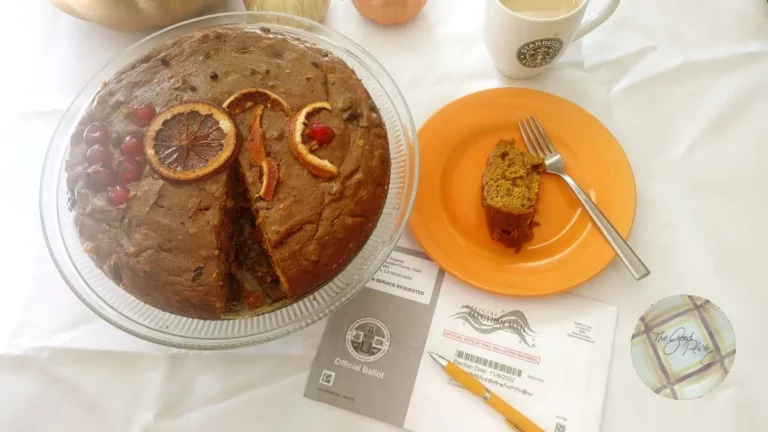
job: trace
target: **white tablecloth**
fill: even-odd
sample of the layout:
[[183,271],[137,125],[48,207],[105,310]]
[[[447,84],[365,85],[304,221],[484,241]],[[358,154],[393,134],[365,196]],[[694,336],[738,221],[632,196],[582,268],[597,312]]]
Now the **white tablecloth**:
[[[615,15],[602,27],[573,46],[551,72],[530,81],[511,82],[495,71],[482,41],[482,0],[430,0],[422,14],[409,24],[394,28],[378,28],[358,16],[349,0],[334,0],[326,24],[359,42],[386,66],[405,94],[418,126],[441,105],[476,90],[512,85],[542,89],[573,100],[602,120],[621,142],[633,166],[637,184],[638,211],[630,242],[654,272],[650,278],[636,284],[618,261],[575,293],[618,306],[619,317],[603,424],[603,431],[752,431],[768,429],[765,367],[768,347],[763,338],[768,299],[765,269],[768,222],[768,7],[765,0],[624,0]],[[0,115],[0,157],[2,294],[0,298],[0,431],[85,431],[346,430],[387,431],[396,428],[303,398],[303,387],[324,323],[266,345],[225,352],[189,352],[152,345],[127,335],[103,322],[76,299],[55,270],[43,240],[38,215],[38,181],[47,144],[63,111],[89,77],[111,58],[144,35],[110,31],[64,15],[42,0],[4,2],[1,18]],[[652,302],[677,293],[695,294],[712,300],[726,312],[735,329],[738,350],[732,372],[715,392],[695,401],[670,401],[652,393],[637,377],[630,356],[630,335],[638,317]],[[242,9],[240,2],[231,0],[228,9]]]

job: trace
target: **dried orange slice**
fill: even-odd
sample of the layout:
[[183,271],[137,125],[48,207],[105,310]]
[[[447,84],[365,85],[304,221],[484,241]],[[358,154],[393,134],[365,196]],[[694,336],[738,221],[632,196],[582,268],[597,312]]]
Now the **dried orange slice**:
[[232,116],[243,112],[255,105],[265,106],[270,109],[275,109],[282,110],[286,115],[290,115],[291,109],[289,105],[281,98],[272,92],[258,88],[250,88],[238,92],[231,96],[228,100],[224,102],[223,106]]
[[237,130],[235,124],[226,112],[215,106],[204,102],[188,102],[173,106],[157,115],[148,126],[145,136],[144,149],[148,164],[161,176],[172,181],[187,182],[200,179],[224,170],[237,154]]
[[332,108],[329,102],[325,101],[309,103],[288,120],[287,130],[289,146],[293,154],[302,165],[314,175],[321,178],[331,178],[338,175],[338,169],[328,161],[320,158],[311,153],[310,148],[303,143],[304,130],[307,124],[307,116],[311,113],[317,110],[331,110]]
[[251,118],[249,130],[249,135],[246,141],[246,146],[249,152],[249,160],[252,166],[259,166],[267,156],[264,144],[265,137],[263,129],[261,127],[261,120],[264,110],[264,105],[258,105],[254,110]]
[[262,180],[262,184],[259,195],[266,201],[272,201],[279,177],[278,167],[277,162],[272,157],[267,157],[261,162],[263,176]]
[[266,201],[271,201],[274,196],[275,191],[279,177],[278,165],[274,158],[267,156],[264,144],[265,137],[263,129],[261,127],[261,120],[264,110],[264,105],[257,105],[253,112],[250,124],[250,132],[247,141],[247,147],[249,154],[249,161],[252,166],[261,166],[262,170],[261,186],[259,196]]
[[261,121],[265,108],[282,110],[287,116],[291,116],[291,108],[285,101],[275,94],[263,89],[253,88],[240,91],[229,98],[222,106],[232,115],[238,114],[250,108],[255,107],[251,118],[249,135],[246,141],[246,147],[248,151],[249,161],[252,166],[261,166],[262,170],[261,189],[259,194],[264,200],[269,201],[273,198],[279,175],[277,161],[267,156],[264,144],[264,132],[261,126]]

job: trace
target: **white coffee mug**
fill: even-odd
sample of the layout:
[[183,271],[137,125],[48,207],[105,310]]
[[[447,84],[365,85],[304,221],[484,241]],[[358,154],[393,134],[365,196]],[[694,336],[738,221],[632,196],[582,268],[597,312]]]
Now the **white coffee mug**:
[[485,39],[488,50],[497,68],[502,74],[515,79],[524,79],[533,77],[547,70],[562,54],[572,42],[581,38],[596,28],[612,15],[619,4],[619,0],[607,0],[607,4],[597,13],[582,22],[589,0],[583,0],[571,11],[552,18],[534,18],[514,11],[502,4],[501,0],[487,0],[485,18]]

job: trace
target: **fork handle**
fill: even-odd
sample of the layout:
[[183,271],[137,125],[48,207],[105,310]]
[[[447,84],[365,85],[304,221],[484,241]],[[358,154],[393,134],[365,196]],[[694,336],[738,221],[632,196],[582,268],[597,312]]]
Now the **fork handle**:
[[649,270],[642,261],[622,237],[589,197],[576,183],[568,174],[559,174],[571,188],[598,227],[626,267],[637,281],[651,274]]

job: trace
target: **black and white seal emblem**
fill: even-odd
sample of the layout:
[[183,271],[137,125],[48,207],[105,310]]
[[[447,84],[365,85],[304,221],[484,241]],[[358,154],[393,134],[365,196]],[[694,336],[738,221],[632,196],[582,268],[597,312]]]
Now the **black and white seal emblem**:
[[346,334],[346,346],[351,355],[357,360],[365,362],[371,362],[379,359],[384,356],[388,349],[390,344],[390,334],[388,329],[385,324],[374,318],[361,318],[353,323],[349,328]]

